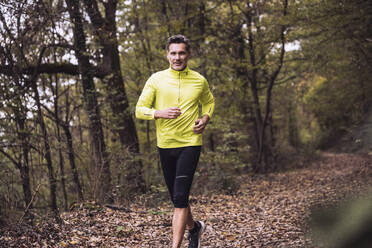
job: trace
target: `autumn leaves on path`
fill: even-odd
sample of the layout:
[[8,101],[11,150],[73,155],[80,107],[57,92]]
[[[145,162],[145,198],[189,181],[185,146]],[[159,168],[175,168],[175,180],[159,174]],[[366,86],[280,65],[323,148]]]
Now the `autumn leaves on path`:
[[[195,218],[206,221],[207,228],[202,240],[202,247],[218,248],[237,247],[313,247],[312,242],[305,233],[309,231],[306,224],[311,208],[328,204],[352,195],[361,194],[367,192],[372,184],[372,156],[364,155],[338,154],[324,153],[321,159],[302,169],[253,177],[245,175],[238,179],[243,183],[238,193],[234,195],[217,194],[194,196],[193,206]],[[89,204],[84,204],[78,209],[62,215],[65,224],[61,227],[48,223],[41,223],[38,227],[28,230],[17,237],[14,229],[3,233],[0,239],[0,245],[6,245],[10,247],[15,244],[20,246],[26,242],[34,247],[41,247],[46,244],[56,247],[160,247],[170,247],[169,242],[171,235],[171,205],[166,201],[162,206],[155,208],[146,208],[140,203],[132,205],[129,211],[115,210],[105,207]]]
[[329,154],[325,153],[321,161],[317,161],[307,168],[281,173],[260,176],[254,179],[246,178],[246,182],[237,196],[215,195],[210,199],[204,198],[207,204],[200,203],[200,218],[205,219],[209,225],[207,229],[206,239],[203,243],[205,247],[312,247],[311,240],[305,237],[306,223],[310,208],[334,202],[356,193],[366,192],[372,184],[372,157],[365,157],[357,155],[341,154]]

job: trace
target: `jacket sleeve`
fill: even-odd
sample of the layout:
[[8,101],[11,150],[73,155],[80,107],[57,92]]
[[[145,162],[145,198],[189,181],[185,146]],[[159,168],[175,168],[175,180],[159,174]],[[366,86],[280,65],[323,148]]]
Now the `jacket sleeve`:
[[136,118],[140,119],[149,120],[155,120],[154,115],[156,110],[152,107],[155,97],[156,91],[152,82],[150,78],[146,83],[141,94],[137,103],[136,108],[135,115],[136,113]]
[[207,80],[204,80],[204,84],[203,91],[200,98],[200,102],[202,106],[202,117],[203,115],[207,115],[211,118],[213,114],[215,106],[215,103],[214,98],[210,90]]

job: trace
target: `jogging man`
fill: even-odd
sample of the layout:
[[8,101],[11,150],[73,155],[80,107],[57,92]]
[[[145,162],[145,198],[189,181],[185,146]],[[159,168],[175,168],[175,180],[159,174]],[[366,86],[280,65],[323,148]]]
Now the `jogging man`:
[[[205,229],[205,224],[201,221],[194,221],[189,204],[189,195],[192,182],[199,158],[202,144],[202,133],[207,125],[214,109],[214,99],[206,79],[198,73],[188,68],[187,63],[191,53],[189,41],[184,35],[174,35],[167,40],[166,54],[170,65],[168,69],[154,73],[146,83],[136,106],[136,118],[148,120],[155,120],[156,128],[157,142],[163,173],[174,207],[172,223],[173,239],[172,248],[180,248],[186,227],[189,231],[189,248],[199,248],[201,235]],[[199,103],[201,107],[201,118],[199,114]]]

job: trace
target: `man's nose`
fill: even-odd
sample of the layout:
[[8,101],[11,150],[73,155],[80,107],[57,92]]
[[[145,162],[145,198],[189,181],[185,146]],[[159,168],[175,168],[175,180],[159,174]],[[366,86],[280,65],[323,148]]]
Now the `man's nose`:
[[176,54],[176,58],[177,60],[180,59],[180,55],[178,54]]

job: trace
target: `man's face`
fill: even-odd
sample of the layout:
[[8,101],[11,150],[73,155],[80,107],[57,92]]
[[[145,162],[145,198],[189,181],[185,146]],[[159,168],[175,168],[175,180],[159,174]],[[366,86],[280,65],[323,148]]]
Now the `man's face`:
[[186,45],[183,43],[171,43],[169,47],[167,53],[167,57],[169,62],[172,69],[178,71],[182,71],[187,66],[187,62],[189,58],[190,54],[190,52],[186,50]]

